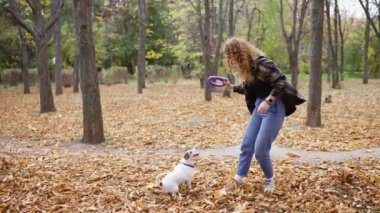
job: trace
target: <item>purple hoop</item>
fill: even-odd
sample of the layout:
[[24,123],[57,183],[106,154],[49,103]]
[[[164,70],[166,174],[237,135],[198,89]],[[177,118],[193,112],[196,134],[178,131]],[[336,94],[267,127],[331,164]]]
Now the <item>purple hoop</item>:
[[[223,82],[228,82],[228,79],[224,77],[218,76],[209,76],[208,79],[208,83],[213,86],[216,87],[221,87],[225,86],[223,84]],[[218,81],[222,82],[221,84],[216,82]]]

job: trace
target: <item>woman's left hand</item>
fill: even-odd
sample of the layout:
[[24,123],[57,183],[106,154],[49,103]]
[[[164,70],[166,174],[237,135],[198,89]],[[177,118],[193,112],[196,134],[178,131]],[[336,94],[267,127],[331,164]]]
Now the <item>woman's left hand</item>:
[[263,102],[259,105],[258,110],[259,113],[263,114],[267,112],[269,110],[270,104],[269,104],[265,101],[261,101]]

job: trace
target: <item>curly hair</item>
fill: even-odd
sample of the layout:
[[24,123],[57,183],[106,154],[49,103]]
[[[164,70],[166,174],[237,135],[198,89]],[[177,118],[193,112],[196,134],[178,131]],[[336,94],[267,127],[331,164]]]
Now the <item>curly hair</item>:
[[241,77],[247,82],[251,81],[252,79],[251,69],[255,62],[257,57],[265,55],[261,51],[247,41],[237,38],[230,38],[225,42],[223,46],[223,50],[224,60],[230,70],[238,71]]

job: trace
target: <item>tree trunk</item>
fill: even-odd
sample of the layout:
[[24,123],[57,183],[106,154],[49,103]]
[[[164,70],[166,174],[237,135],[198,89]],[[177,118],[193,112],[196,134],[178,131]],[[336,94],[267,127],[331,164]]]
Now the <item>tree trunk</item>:
[[311,11],[311,40],[310,63],[310,68],[309,91],[309,99],[307,107],[307,118],[306,125],[313,127],[319,127],[321,124],[321,105],[322,83],[322,55],[323,33],[323,15],[323,4],[324,0],[312,0]]
[[59,95],[63,93],[62,71],[62,63],[61,44],[61,25],[60,20],[58,20],[55,26],[54,34],[55,48],[56,53],[55,54],[55,81],[56,95]]
[[[228,6],[227,4],[228,12],[228,37],[232,37],[234,33],[233,16],[234,18],[234,0],[228,0]],[[224,88],[223,93],[223,97],[230,97],[231,91],[228,89]],[[234,83],[235,81],[234,76],[230,74],[227,74],[227,78],[229,79],[230,83]]]
[[[74,93],[78,93],[79,91],[79,71],[80,73],[79,67],[80,69],[79,60],[80,56],[79,49],[79,45],[76,45],[75,49],[76,49],[74,62],[73,73],[73,91]],[[76,32],[77,36],[79,36],[79,32]]]
[[[61,43],[61,24],[60,19],[58,19],[53,28],[54,32],[54,36],[55,54],[55,85],[56,95],[59,95],[63,93],[62,73],[62,62]],[[59,0],[52,0],[51,9],[51,13],[55,13],[54,12],[59,5]]]
[[[377,35],[378,41],[376,47],[376,65],[375,69],[378,74],[380,70],[380,35]],[[378,29],[380,32],[380,3],[377,3],[377,12],[378,10],[377,15]]]
[[45,36],[40,34],[36,40],[37,67],[38,71],[39,78],[40,100],[40,111],[41,113],[50,112],[56,111],[54,103],[53,95],[51,86],[50,75],[50,71],[48,65],[48,40]]
[[232,37],[234,34],[234,0],[229,0],[229,4],[228,17],[228,37]]
[[255,11],[255,9],[254,7],[251,11],[248,5],[246,5],[246,19],[248,27],[247,32],[247,36],[246,40],[249,41],[251,40],[252,34],[251,35],[252,31],[253,23]]
[[[78,93],[79,91],[79,85],[80,79],[79,75],[80,71],[80,61],[79,63],[80,58],[79,39],[76,40],[74,61],[73,72],[73,91],[74,93]],[[75,24],[75,30],[76,38],[79,38],[79,25],[77,24]],[[76,11],[74,8],[73,14],[75,18],[76,16]],[[73,3],[76,4],[76,1]]]
[[[203,63],[204,65],[206,60],[205,56],[205,52],[204,39],[205,38],[204,34],[203,18],[201,8],[202,7],[201,0],[197,0],[197,4],[195,7],[197,15],[198,26],[200,34],[201,42],[201,46],[203,54]],[[200,75],[200,81],[201,89],[204,89],[205,85],[205,77],[206,73],[205,75],[205,69]]]
[[298,84],[299,67],[298,64],[298,49],[294,49],[292,53],[290,54],[289,55],[290,66],[291,76],[291,82],[293,86],[297,88]]
[[139,24],[139,39],[138,60],[138,94],[142,94],[142,90],[144,86],[145,76],[145,27],[146,21],[145,12],[146,4],[145,0],[140,0],[138,4]]
[[344,42],[343,38],[344,40],[343,33],[340,37],[340,64],[339,69],[340,75],[340,79],[338,80],[343,81],[344,79]]
[[332,84],[332,88],[338,88],[339,86],[339,76],[338,57],[338,42],[339,44],[338,37],[338,21],[337,23],[338,17],[338,4],[337,0],[335,0],[334,9],[334,18],[333,23],[334,21],[334,37],[333,41],[334,49],[333,54],[334,52],[333,61],[333,76],[332,80],[333,80]]
[[331,61],[332,55],[331,50],[329,44],[327,47],[327,81],[330,85],[331,82],[332,70],[332,59]]
[[204,74],[201,75],[199,81],[200,79],[200,88],[203,89],[204,89],[205,83],[205,81]]
[[[252,31],[254,23],[254,21],[256,18],[256,13],[257,11],[259,16],[261,12],[256,6],[256,4],[253,5],[253,7],[248,4],[246,4],[245,7],[246,19],[248,28],[247,31],[247,41],[251,41],[251,39],[253,35]],[[258,47],[258,42],[256,42],[256,47]],[[259,39],[258,35],[257,38],[258,39]],[[256,25],[259,23],[255,24]],[[255,22],[257,22],[256,20]]]
[[[336,78],[337,68],[337,56],[336,41],[334,41],[335,35],[335,31],[334,34],[334,39],[332,36],[331,22],[330,13],[330,0],[326,0],[326,17],[328,33],[328,40],[330,57],[328,57],[329,62],[331,66],[331,70],[328,71],[331,73],[331,79],[332,85],[331,83],[332,88],[336,88],[338,87],[338,83]],[[334,21],[334,27],[335,25],[335,19]]]
[[29,69],[28,71],[29,65],[29,54],[28,47],[23,30],[20,26],[19,29],[18,27],[21,44],[22,54],[22,67],[23,85],[23,93],[26,94],[30,94],[30,88]]
[[245,4],[246,0],[239,0],[241,1],[237,0],[237,1],[234,0],[234,4],[236,4],[240,2],[240,6],[238,8],[234,9],[234,11],[233,16],[234,14],[233,21],[233,25],[232,27],[233,31],[233,35],[235,34],[237,19],[238,21],[239,14],[243,9],[243,8]]
[[[362,80],[363,84],[368,84],[368,75],[369,71],[368,62],[368,51],[370,35],[370,22],[367,17],[366,19],[365,28],[365,36],[364,41],[365,41],[364,45],[363,54],[363,71]],[[368,0],[365,0],[365,3],[367,8],[369,7]]]
[[339,66],[339,70],[340,76],[339,80],[343,81],[344,79],[344,42],[345,44],[344,36],[344,32],[342,28],[342,20],[341,22],[342,16],[341,14],[338,10],[338,20],[339,38],[340,43],[339,48],[339,56],[340,62],[338,68]]
[[205,87],[205,99],[206,101],[210,101],[212,100],[211,91],[211,86],[207,82],[208,77],[210,76],[212,71],[211,68],[212,68],[211,61],[211,54],[212,50],[211,39],[210,29],[211,15],[210,4],[209,0],[204,0],[205,8],[205,13],[204,34],[204,40],[203,38],[204,44],[204,56],[205,62],[204,60],[205,72],[205,77],[204,81]]
[[218,73],[219,64],[221,55],[221,51],[220,51],[223,38],[224,27],[223,10],[223,0],[221,0],[219,1],[218,14],[218,25],[217,34],[216,45],[214,55],[214,61],[212,67],[212,75],[217,75]]
[[[146,72],[146,68],[145,63],[146,63],[145,59],[146,49],[145,51],[146,45],[146,35],[144,30],[144,36],[145,34],[144,41],[144,70],[143,79],[142,84],[143,82],[143,87],[145,90],[146,86],[146,76],[147,76]],[[149,14],[147,13],[149,12],[148,7],[149,0],[144,0],[143,10],[144,14],[144,27],[145,31],[146,29],[147,18]]]
[[[293,0],[291,32],[288,34],[285,28],[283,0],[280,0],[280,18],[281,30],[284,38],[287,44],[287,46],[291,75],[291,81],[294,87],[297,88],[298,80],[299,69],[298,62],[298,56],[299,46],[303,30],[303,24],[305,17],[308,1],[304,0],[301,1],[301,6],[299,9],[298,0]],[[297,15],[299,12],[299,18]]]
[[42,9],[41,2],[38,1],[34,1],[35,9],[36,11],[40,11],[35,16],[35,36],[34,36],[36,47],[37,60],[37,64],[39,79],[40,85],[39,83],[40,93],[40,113],[51,112],[56,111],[54,103],[53,95],[51,86],[50,71],[48,65],[48,47],[49,35],[48,30],[45,25],[45,21],[42,14]]
[[[80,56],[79,43],[79,39],[78,39],[75,42],[76,43],[75,47],[75,51],[73,73],[73,91],[74,93],[78,93],[79,91],[79,85],[80,79],[79,75],[80,71],[79,69],[80,67],[79,60]],[[75,24],[75,33],[76,37],[79,38],[79,24]],[[76,11],[74,8],[74,12],[73,14],[75,18],[76,16]],[[74,2],[75,4],[75,1]]]
[[79,36],[77,40],[79,44],[79,50],[81,55],[80,60],[80,72],[81,80],[80,82],[82,94],[83,110],[83,123],[84,129],[82,142],[92,144],[96,144],[104,142],[102,111],[98,79],[97,71],[96,67],[95,48],[93,37],[92,24],[92,9],[93,5],[92,0],[74,0],[74,3],[76,11],[75,23],[79,25]]

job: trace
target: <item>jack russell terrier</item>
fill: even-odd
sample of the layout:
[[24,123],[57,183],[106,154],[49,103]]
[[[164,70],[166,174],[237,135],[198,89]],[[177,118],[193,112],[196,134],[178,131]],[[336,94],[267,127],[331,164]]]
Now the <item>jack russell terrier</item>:
[[[199,172],[195,167],[195,161],[194,163],[195,158],[199,156],[199,152],[194,148],[193,149],[186,151],[183,157],[178,165],[170,172],[165,175],[165,173],[158,175],[156,179],[157,184],[159,185],[164,192],[171,193],[177,193],[179,189],[179,185],[185,182],[186,182],[190,190],[191,186],[191,182],[195,174]],[[160,179],[164,176],[165,176],[161,181]]]

